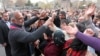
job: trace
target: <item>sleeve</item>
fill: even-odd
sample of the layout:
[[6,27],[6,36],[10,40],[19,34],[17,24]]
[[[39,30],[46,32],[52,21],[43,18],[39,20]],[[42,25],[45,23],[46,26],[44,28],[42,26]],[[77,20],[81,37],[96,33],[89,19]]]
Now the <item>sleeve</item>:
[[4,43],[4,39],[3,32],[0,26],[0,43],[3,44]]
[[91,28],[96,34],[97,36],[99,32],[98,31],[96,28],[96,27],[93,23],[91,18],[89,19],[84,21],[86,28]]
[[83,34],[84,33],[79,32],[76,34],[76,38],[77,38],[83,42],[85,44],[90,46],[95,49],[95,50],[100,51],[100,39],[99,39],[95,37],[91,37]]
[[38,17],[33,17],[33,18],[24,22],[24,26],[27,27],[29,26],[38,20]]
[[21,30],[17,30],[15,36],[16,38],[15,39],[19,42],[25,43],[28,42],[33,42],[41,37],[43,34],[47,29],[47,27],[45,26],[41,26],[40,28],[35,31],[31,33]]
[[58,30],[62,30],[59,28],[55,26],[57,25],[53,25],[52,29],[51,27],[50,30],[54,31]]
[[58,27],[60,27],[60,20],[58,16],[56,16],[54,20],[54,24]]

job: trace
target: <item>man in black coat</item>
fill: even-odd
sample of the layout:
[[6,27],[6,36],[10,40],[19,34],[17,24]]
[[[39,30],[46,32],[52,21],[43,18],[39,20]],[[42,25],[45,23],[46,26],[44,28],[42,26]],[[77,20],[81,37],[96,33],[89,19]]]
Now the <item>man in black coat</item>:
[[2,20],[0,20],[0,45],[1,43],[3,47],[4,46],[6,54],[6,56],[11,56],[11,50],[8,40],[8,35],[10,23],[9,21],[9,17],[7,12],[4,12],[2,16]]
[[[9,35],[8,36],[9,42],[11,46],[11,52],[12,56],[31,56],[29,52],[29,47],[28,46],[29,44],[27,43],[33,42],[40,38],[43,34],[44,32],[45,34],[45,32],[48,28],[48,26],[52,23],[52,19],[50,18],[42,25],[44,26],[42,26],[38,29],[35,31],[30,33],[25,31],[22,27],[23,23],[24,25],[28,25],[26,24],[30,22],[24,23],[24,19],[23,18],[22,13],[18,12],[14,12],[14,15],[12,19],[12,23],[10,27]],[[36,18],[33,19],[36,20]]]
[[[58,27],[60,27],[61,20],[66,19],[67,19],[69,18],[66,18],[66,13],[64,11],[60,11],[58,15],[57,14],[54,20],[54,24]],[[69,19],[69,20],[70,20],[71,19]]]

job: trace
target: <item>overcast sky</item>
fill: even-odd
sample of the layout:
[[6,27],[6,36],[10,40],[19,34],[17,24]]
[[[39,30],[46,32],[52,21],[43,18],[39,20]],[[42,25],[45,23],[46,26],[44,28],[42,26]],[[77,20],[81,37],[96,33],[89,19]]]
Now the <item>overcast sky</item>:
[[[35,3],[41,1],[45,3],[46,3],[46,0],[35,0],[31,0],[32,3]],[[52,0],[47,0],[49,2],[54,1]]]
[[[85,1],[90,1],[97,2],[97,0],[87,0]],[[76,0],[70,0],[73,2],[74,1],[78,1]],[[82,1],[84,0],[79,0]]]
[[[41,1],[46,3],[46,0],[31,0],[32,3],[35,3]],[[97,0],[92,0],[93,2],[97,2]],[[53,1],[53,0],[47,0],[49,2]],[[77,1],[77,0],[71,0],[71,1]],[[80,1],[83,1],[83,0],[80,0]],[[89,0],[88,0],[89,1]],[[91,0],[90,1],[91,1]]]

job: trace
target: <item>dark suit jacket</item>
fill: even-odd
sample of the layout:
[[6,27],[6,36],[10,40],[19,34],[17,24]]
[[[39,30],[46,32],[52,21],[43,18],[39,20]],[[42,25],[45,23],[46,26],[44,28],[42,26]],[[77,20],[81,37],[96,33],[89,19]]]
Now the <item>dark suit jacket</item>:
[[60,27],[60,21],[59,16],[56,16],[54,20],[54,24],[58,27]]
[[2,20],[0,20],[0,43],[3,44],[4,42],[8,43],[8,35],[9,29],[5,22]]
[[39,19],[39,18],[34,16],[33,18],[25,21],[24,23],[24,27],[27,32],[31,32],[32,30],[33,29],[29,26]]
[[[14,26],[12,27],[11,28],[9,32],[8,39],[9,37],[9,42],[11,46],[11,50],[12,56],[30,56],[28,45],[28,43],[33,42],[41,37],[43,34],[47,29],[47,27],[45,26],[40,27],[39,29],[35,31],[30,33],[31,32],[27,32],[20,27],[15,24],[14,24],[10,26]],[[25,26],[27,26],[28,25],[30,21],[26,23],[25,21]],[[33,21],[34,23],[36,20],[36,18],[34,18]]]

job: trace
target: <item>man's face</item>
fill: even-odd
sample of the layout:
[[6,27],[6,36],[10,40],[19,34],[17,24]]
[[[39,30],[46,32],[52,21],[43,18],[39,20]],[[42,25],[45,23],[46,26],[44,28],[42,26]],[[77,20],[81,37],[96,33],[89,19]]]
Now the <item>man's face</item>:
[[24,19],[22,13],[18,12],[20,13],[17,13],[15,17],[16,19],[15,18],[15,23],[19,25],[23,25],[24,23]]
[[66,23],[61,23],[61,25],[60,26],[62,30],[66,30],[66,25],[67,27]]
[[9,20],[9,16],[8,13],[4,13],[3,16],[3,20],[8,21]]
[[63,14],[59,14],[59,18],[62,19],[66,18]]

